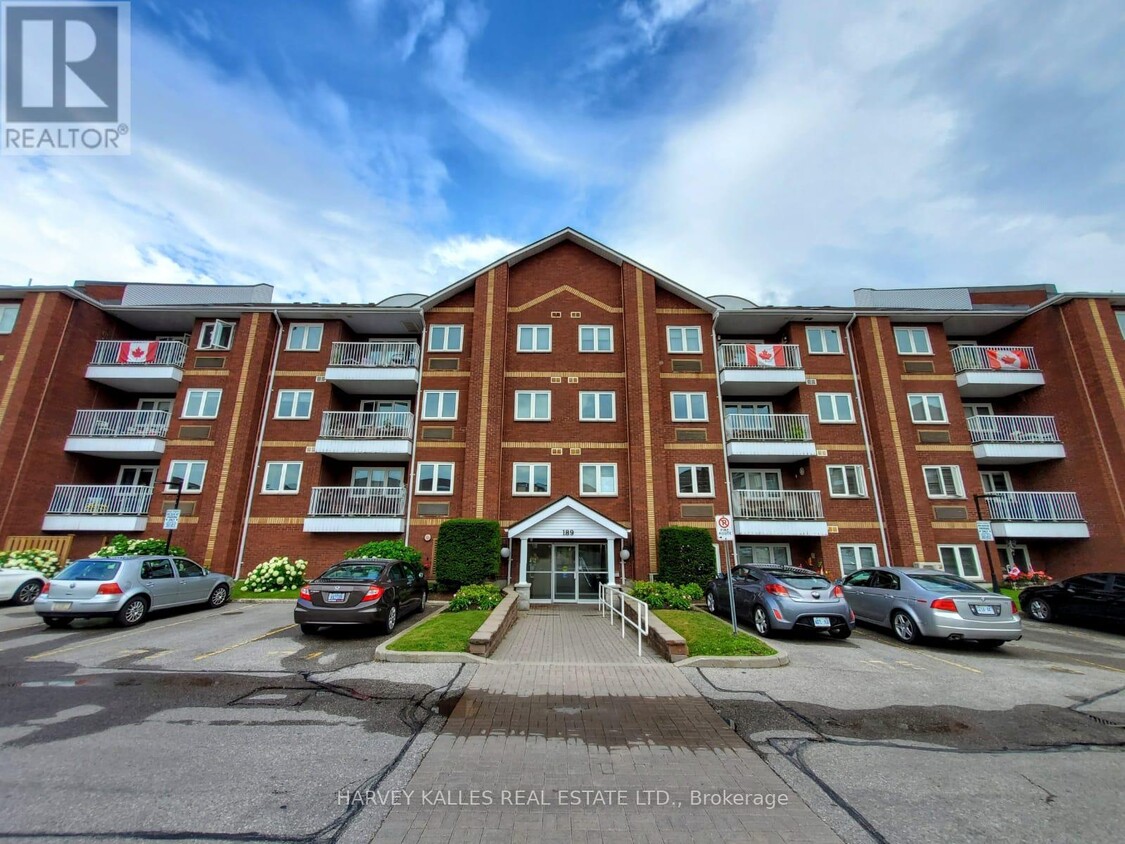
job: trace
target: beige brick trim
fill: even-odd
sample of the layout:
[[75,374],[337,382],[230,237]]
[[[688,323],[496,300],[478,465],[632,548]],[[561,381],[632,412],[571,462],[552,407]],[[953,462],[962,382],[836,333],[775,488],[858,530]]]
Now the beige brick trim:
[[184,376],[207,377],[228,377],[230,374],[229,370],[207,369],[196,369],[192,370],[184,370]]
[[912,374],[904,374],[900,375],[901,380],[906,381],[955,381],[957,376],[948,374],[922,374],[914,373]]
[[261,516],[248,518],[248,523],[252,525],[303,525],[304,517],[272,517]]
[[267,448],[303,448],[315,445],[315,441],[262,441],[262,447]]
[[526,449],[549,448],[561,448],[566,449],[575,448],[586,449],[619,450],[627,449],[627,443],[598,442],[530,442],[506,441],[501,444],[502,449]]
[[478,448],[477,484],[475,514],[477,518],[483,518],[485,501],[485,481],[487,462],[487,442],[493,343],[492,343],[495,297],[495,270],[490,270],[487,277],[485,326],[484,335],[484,349],[482,365],[482,384],[480,402],[481,415]]
[[700,443],[667,443],[663,445],[666,450],[682,450],[686,451],[701,450],[723,450],[724,446],[722,443],[712,443],[702,442]]
[[166,442],[167,446],[173,446],[194,447],[198,446],[209,447],[213,447],[216,443],[212,440],[173,439]]
[[513,314],[520,313],[565,292],[573,295],[609,313],[623,313],[623,308],[610,306],[591,296],[569,285],[562,285],[535,298],[521,305],[509,307],[507,312]]
[[20,375],[38,323],[46,296],[45,294],[36,294],[30,317],[19,346],[13,366],[8,378],[3,394],[0,398],[0,426],[2,426],[15,389],[20,379]]
[[538,378],[561,377],[573,377],[593,379],[625,379],[626,373],[622,372],[597,372],[593,371],[573,372],[561,372],[517,371],[505,373],[505,378]]
[[915,445],[915,449],[920,452],[972,452],[972,445],[961,445],[953,444],[949,445],[941,444],[928,444],[926,445]]

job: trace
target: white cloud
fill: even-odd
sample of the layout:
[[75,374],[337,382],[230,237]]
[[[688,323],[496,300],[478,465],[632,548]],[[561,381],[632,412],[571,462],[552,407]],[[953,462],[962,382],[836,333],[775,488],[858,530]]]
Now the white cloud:
[[487,236],[475,238],[459,234],[433,246],[424,265],[435,272],[448,268],[464,273],[486,266],[496,260],[520,248],[520,244],[495,236]]

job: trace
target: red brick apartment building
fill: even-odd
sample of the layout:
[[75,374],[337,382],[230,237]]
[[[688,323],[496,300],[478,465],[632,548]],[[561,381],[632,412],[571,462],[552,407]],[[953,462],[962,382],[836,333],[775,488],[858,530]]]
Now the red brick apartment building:
[[370,537],[405,537],[430,562],[439,525],[449,516],[499,519],[510,551],[511,576],[539,600],[584,600],[598,576],[646,578],[655,570],[658,529],[669,524],[713,528],[715,514],[733,514],[739,559],[807,564],[837,574],[862,566],[932,564],[982,580],[990,575],[975,527],[977,503],[991,521],[1000,557],[1059,576],[1118,564],[1125,535],[1125,387],[1125,295],[1060,295],[1048,286],[857,292],[854,307],[760,307],[735,296],[703,297],[569,228],[528,246],[432,296],[398,295],[373,305],[272,303],[270,287],[209,287],[78,282],[70,288],[0,287],[0,537],[72,533],[74,555],[92,551],[113,534],[161,535],[162,512],[175,502],[168,479],[183,480],[182,520],[175,541],[209,566],[233,574],[277,554],[308,559],[315,573]]

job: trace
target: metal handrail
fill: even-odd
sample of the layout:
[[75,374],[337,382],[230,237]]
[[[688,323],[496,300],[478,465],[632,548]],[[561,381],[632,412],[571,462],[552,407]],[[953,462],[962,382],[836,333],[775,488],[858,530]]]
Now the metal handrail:
[[1085,521],[1079,506],[1077,494],[1073,492],[1003,492],[987,494],[984,498],[989,514],[989,519],[993,521],[1010,522],[1014,521],[1027,522],[1066,522]]
[[[1040,371],[1035,356],[1034,347],[1026,346],[996,346],[965,345],[953,347],[951,355],[955,372],[974,371]],[[1006,353],[1012,353],[1013,365],[1002,365],[1001,360]]]
[[152,494],[152,488],[147,486],[76,485],[56,485],[47,511],[47,515],[121,515],[138,516],[147,515]]
[[763,369],[767,368],[786,369],[801,369],[800,348],[795,344],[744,343],[740,344],[726,343],[720,345],[720,369]]
[[413,434],[414,417],[412,413],[403,411],[379,411],[375,412],[355,411],[324,411],[322,418],[320,437],[327,439],[396,439],[411,438]]
[[[626,624],[636,629],[638,636],[637,640],[638,656],[643,654],[643,638],[649,634],[649,607],[647,603],[626,593],[618,585],[599,582],[599,603],[600,615],[604,618],[608,610],[611,624],[615,614],[621,616],[621,635],[624,640]],[[624,609],[628,604],[633,604],[637,618],[629,618]]]
[[166,411],[108,410],[78,410],[69,436],[76,437],[105,438],[138,437],[166,437],[169,428],[170,414]]
[[735,518],[757,520],[825,520],[821,496],[819,490],[734,490]]
[[725,423],[727,439],[731,441],[767,441],[790,442],[808,442],[812,440],[812,435],[809,416],[805,414],[728,414],[725,418]]
[[309,515],[316,517],[402,517],[405,513],[406,493],[404,487],[313,487],[310,503]]
[[420,350],[418,342],[367,341],[367,342],[333,342],[331,350],[329,366],[336,367],[402,368],[417,367]]
[[[181,341],[169,340],[152,341],[148,340],[126,341],[108,340],[97,340],[90,365],[165,366],[183,367],[186,359],[187,345]],[[155,345],[155,351],[152,356],[153,360],[147,360],[148,354],[136,360],[130,360],[129,355],[130,349],[138,344]]]
[[989,443],[1061,443],[1054,416],[979,415],[970,417],[967,421],[972,444]]

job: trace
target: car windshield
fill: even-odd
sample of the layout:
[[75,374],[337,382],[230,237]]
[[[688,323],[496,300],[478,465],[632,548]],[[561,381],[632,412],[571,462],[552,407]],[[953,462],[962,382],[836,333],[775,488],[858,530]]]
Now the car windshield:
[[53,578],[57,580],[86,581],[111,581],[116,575],[120,566],[119,561],[99,559],[88,559],[77,561],[66,567]]
[[784,572],[771,572],[776,578],[786,584],[802,589],[814,589],[829,588],[831,584],[826,578],[812,573]]
[[986,590],[952,575],[945,574],[921,575],[908,575],[912,580],[929,591],[937,593],[952,593],[959,592],[992,594]]
[[336,566],[328,570],[321,575],[320,580],[339,581],[373,581],[378,580],[384,569],[384,564],[358,563],[350,563]]

